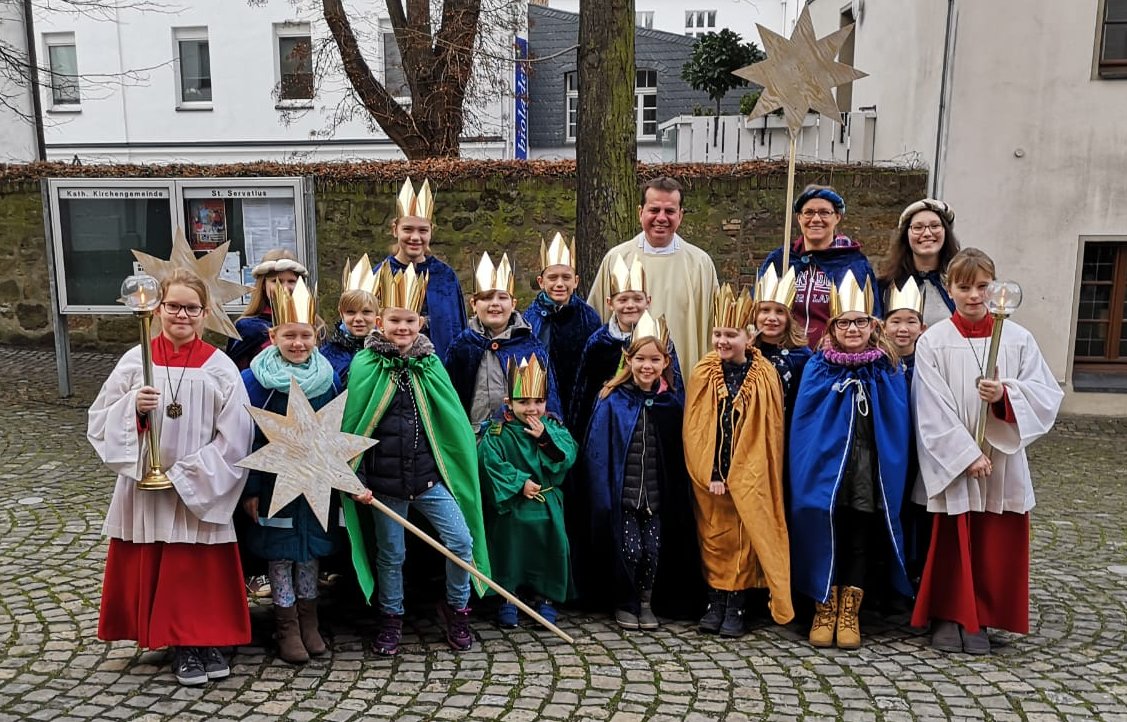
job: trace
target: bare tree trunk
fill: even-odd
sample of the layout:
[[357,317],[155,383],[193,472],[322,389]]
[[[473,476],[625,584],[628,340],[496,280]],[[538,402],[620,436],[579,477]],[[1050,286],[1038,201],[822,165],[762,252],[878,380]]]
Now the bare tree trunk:
[[376,122],[410,159],[458,156],[464,122],[463,107],[473,65],[473,52],[481,9],[481,0],[444,0],[438,32],[433,31],[429,0],[408,0],[405,8],[402,0],[385,0],[392,24],[412,100],[409,111],[400,105],[376,78],[364,57],[341,0],[322,0],[323,15],[339,50],[346,75],[360,102]]
[[634,106],[635,82],[635,13],[633,0],[581,0],[578,64],[579,97],[577,135],[577,237],[578,271],[588,289],[609,244],[621,243],[637,233],[636,124]]

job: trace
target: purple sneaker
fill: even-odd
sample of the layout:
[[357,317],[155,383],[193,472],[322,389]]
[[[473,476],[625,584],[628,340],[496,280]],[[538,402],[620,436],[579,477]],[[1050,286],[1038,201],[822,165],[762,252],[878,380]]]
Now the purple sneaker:
[[372,648],[375,653],[382,656],[393,656],[398,653],[402,635],[403,616],[385,613],[380,613],[379,628],[375,639],[372,644]]
[[466,651],[471,649],[473,645],[473,637],[469,622],[470,608],[454,609],[447,603],[443,602],[439,606],[439,612],[446,626],[446,640],[449,646],[455,651]]

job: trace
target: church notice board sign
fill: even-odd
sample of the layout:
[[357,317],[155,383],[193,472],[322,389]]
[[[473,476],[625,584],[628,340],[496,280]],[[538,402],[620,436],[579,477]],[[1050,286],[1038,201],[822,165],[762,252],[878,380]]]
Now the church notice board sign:
[[[131,250],[136,249],[159,258],[169,258],[176,228],[183,229],[190,246],[201,255],[230,241],[222,276],[236,282],[251,283],[250,271],[271,248],[288,248],[307,267],[314,268],[316,259],[315,226],[310,213],[312,184],[299,177],[282,178],[105,178],[48,179],[47,183],[50,220],[60,312],[64,314],[126,314],[129,309],[116,302],[123,278],[140,271]],[[225,306],[229,312],[240,313],[250,298]]]

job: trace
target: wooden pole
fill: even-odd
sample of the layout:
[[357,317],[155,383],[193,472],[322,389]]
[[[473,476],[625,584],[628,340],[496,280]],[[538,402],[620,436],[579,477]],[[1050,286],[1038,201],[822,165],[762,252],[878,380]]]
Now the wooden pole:
[[781,278],[789,268],[789,259],[792,229],[794,194],[795,171],[797,132],[791,132],[789,136],[789,156],[787,178],[787,192],[784,231],[784,238],[782,250],[782,265],[778,272]]
[[[1006,316],[1002,314],[993,314],[994,322],[986,366],[983,370],[989,380],[996,376],[996,367],[1002,329]],[[991,404],[987,401],[982,401],[976,428],[975,437],[976,443],[985,454],[987,450],[987,443],[985,439],[985,429]]]
[[574,644],[575,640],[552,623],[539,614],[510,592],[499,585],[478,570],[471,564],[467,563],[425,532],[374,497],[368,503],[375,507],[457,565],[469,573],[517,607],[541,625],[568,643]]

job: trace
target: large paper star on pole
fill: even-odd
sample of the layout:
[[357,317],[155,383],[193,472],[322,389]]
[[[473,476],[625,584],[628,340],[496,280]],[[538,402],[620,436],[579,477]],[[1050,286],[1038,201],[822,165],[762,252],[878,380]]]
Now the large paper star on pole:
[[178,268],[190,270],[201,278],[208,288],[209,296],[208,312],[204,327],[238,340],[240,335],[222,305],[240,298],[249,291],[250,287],[219,278],[230,242],[225,243],[198,258],[189,246],[182,230],[178,228],[174,237],[170,259],[163,260],[134,249],[133,254],[146,273],[161,281]]
[[842,46],[853,30],[853,25],[846,26],[821,39],[816,38],[808,7],[801,14],[789,40],[761,25],[757,25],[767,55],[767,59],[732,72],[743,79],[762,85],[764,90],[748,119],[752,120],[782,108],[788,131],[793,138],[801,127],[807,111],[812,109],[836,122],[841,122],[840,110],[831,92],[833,88],[867,76],[864,72],[835,60]]
[[277,474],[268,516],[272,517],[285,506],[299,496],[304,496],[319,521],[327,531],[332,490],[336,489],[353,494],[362,494],[365,489],[348,463],[378,442],[373,439],[340,431],[347,391],[315,413],[296,380],[291,379],[286,416],[253,407],[247,407],[269,443],[238,462],[237,466]]

